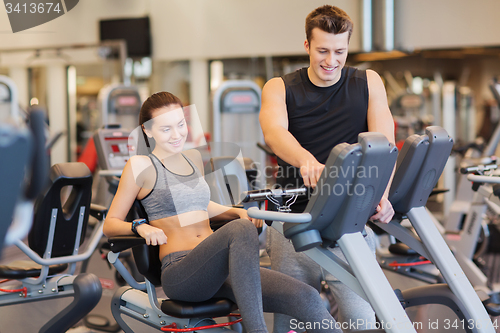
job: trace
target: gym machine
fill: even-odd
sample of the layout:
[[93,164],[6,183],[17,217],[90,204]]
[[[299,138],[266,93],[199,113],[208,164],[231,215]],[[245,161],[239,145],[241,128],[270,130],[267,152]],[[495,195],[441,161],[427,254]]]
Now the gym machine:
[[[75,275],[76,263],[88,259],[95,249],[98,242],[102,236],[102,225],[106,211],[105,207],[90,204],[92,181],[92,176],[84,163],[58,163],[51,168],[49,187],[36,202],[32,227],[28,237],[28,245],[18,238],[12,243],[28,256],[30,260],[16,261],[0,266],[0,278],[12,280],[0,293],[0,305],[3,325],[20,325],[12,328],[19,332],[37,332],[64,333],[87,314],[97,303],[101,296],[101,284],[96,275],[87,273]],[[89,213],[99,221],[94,227],[91,238],[83,252],[80,248],[85,238]],[[26,314],[30,320],[22,317],[26,303],[41,302],[36,316],[32,313]],[[72,301],[69,305],[64,301],[60,303],[59,298],[71,297]],[[51,316],[40,321],[40,313]],[[54,316],[53,315],[62,304],[66,306]],[[58,298],[57,303],[47,302]],[[51,309],[50,313],[45,312],[45,309]],[[22,308],[15,307],[20,304]]]
[[[240,147],[244,158],[248,158],[258,165],[256,169],[262,169],[265,165],[265,153],[256,146],[256,142],[263,142],[263,136],[259,122],[259,118],[261,95],[261,89],[255,82],[247,80],[229,80],[223,82],[213,94],[213,139],[214,143],[234,143]],[[226,151],[225,144],[214,147],[220,150],[215,155],[222,156],[227,155],[231,151]],[[256,182],[259,184],[264,184],[264,179],[263,175],[257,175]]]
[[0,192],[0,215],[3,221],[0,225],[0,255],[4,245],[12,245],[15,241],[25,238],[31,228],[33,209],[33,202],[44,186],[48,171],[48,160],[45,145],[45,114],[43,110],[32,110],[28,115],[28,121],[29,127],[20,121],[19,108],[17,102],[17,89],[14,83],[10,78],[0,75],[0,157],[0,171],[0,182],[5,190]]
[[[453,142],[444,130],[438,127],[428,127],[425,135],[414,135],[407,139],[399,156],[396,170],[389,197],[397,214],[408,217],[418,234],[414,235],[394,220],[389,224],[376,223],[377,225],[431,260],[440,270],[447,284],[418,287],[398,292],[399,297],[394,293],[359,232],[374,209],[381,196],[374,194],[341,198],[331,195],[329,204],[325,199],[320,202],[321,195],[313,195],[304,213],[298,214],[287,214],[249,209],[249,216],[253,217],[285,222],[274,222],[273,227],[282,228],[284,235],[292,241],[296,250],[303,251],[324,268],[333,274],[371,304],[386,332],[412,332],[429,323],[416,321],[411,323],[400,306],[400,302],[405,308],[431,303],[444,305],[452,309],[458,318],[455,322],[459,322],[466,332],[495,332],[485,307],[472,287],[431,219],[427,218],[424,206],[443,169]],[[333,255],[326,247],[334,242],[338,244],[347,258],[348,266]],[[359,197],[368,202],[370,197],[375,199],[364,216],[355,216],[364,202]],[[324,179],[328,171],[324,171],[317,186],[317,193],[324,192]],[[454,319],[446,318],[437,329],[445,330],[446,320],[453,325]],[[388,164],[383,170],[392,170]],[[356,178],[352,184],[358,184]]]
[[[478,295],[469,281],[424,206],[446,163],[453,144],[452,140],[442,128],[433,126],[426,129],[426,135],[419,136],[415,134],[407,139],[398,159],[397,167],[391,188],[389,198],[399,219],[395,219],[388,224],[377,223],[376,225],[395,237],[424,257],[430,260],[440,271],[446,284],[438,284],[414,288],[403,292],[404,302],[408,305],[418,305],[431,303],[447,305],[454,308],[459,319],[466,323],[464,329],[468,332],[495,332],[484,304],[480,301],[489,302],[484,294]],[[404,217],[408,218],[416,234],[399,224]]]
[[102,122],[101,126],[106,126],[110,124],[119,124],[124,128],[132,129],[137,127],[139,111],[142,105],[140,96],[137,87],[118,84],[113,84],[103,87],[99,92],[98,97],[98,101],[102,115]]

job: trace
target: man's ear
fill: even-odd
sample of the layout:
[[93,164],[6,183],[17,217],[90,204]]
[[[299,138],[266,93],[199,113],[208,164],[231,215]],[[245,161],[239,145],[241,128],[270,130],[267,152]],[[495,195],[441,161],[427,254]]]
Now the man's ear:
[[304,42],[304,47],[307,53],[309,54],[309,49],[310,51],[309,47],[310,47],[308,40],[307,42],[307,38]]

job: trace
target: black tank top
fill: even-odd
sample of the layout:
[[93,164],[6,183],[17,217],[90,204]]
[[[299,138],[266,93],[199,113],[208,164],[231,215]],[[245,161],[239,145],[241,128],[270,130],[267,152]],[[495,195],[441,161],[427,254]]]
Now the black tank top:
[[[330,87],[318,87],[311,82],[307,73],[307,68],[303,68],[282,77],[286,91],[286,104],[288,116],[288,128],[290,132],[305,149],[312,153],[320,163],[325,163],[332,148],[340,143],[346,142],[351,144],[357,142],[359,133],[368,131],[367,119],[368,99],[369,98],[366,71],[350,67],[343,67],[339,81]],[[278,173],[278,185],[292,187],[304,185],[298,169],[278,158],[278,163],[281,167]]]

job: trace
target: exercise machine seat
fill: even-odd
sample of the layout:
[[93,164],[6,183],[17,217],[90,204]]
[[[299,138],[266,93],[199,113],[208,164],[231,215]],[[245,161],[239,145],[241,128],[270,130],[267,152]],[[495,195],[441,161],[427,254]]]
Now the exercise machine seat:
[[[161,287],[161,263],[159,259],[159,246],[147,246],[144,239],[140,237],[130,236],[122,236],[120,237],[114,237],[109,239],[111,250],[116,253],[131,248],[138,271],[151,283],[156,287]],[[161,305],[161,311],[166,314],[178,318],[205,317],[215,317],[224,316],[237,309],[236,304],[228,299],[216,298],[201,302],[188,302],[168,299],[163,301]]]
[[[188,302],[168,299],[163,301],[161,305],[161,310],[168,315],[178,318],[203,317],[213,317],[224,316],[237,309],[236,304],[227,299],[217,298],[219,299],[212,299],[202,302]],[[161,263],[159,259],[159,246],[154,246],[140,245],[132,248],[138,271],[152,283],[156,286],[161,286]]]
[[[11,262],[7,265],[0,265],[0,277],[7,279],[22,279],[30,277],[36,277],[40,276],[42,266],[31,261],[21,260]],[[61,273],[68,268],[68,264],[49,265],[48,275],[53,275]]]
[[212,299],[202,302],[188,302],[169,300],[164,300],[161,305],[161,310],[168,315],[178,318],[207,317],[219,317],[226,316],[237,309],[236,304],[227,299]]

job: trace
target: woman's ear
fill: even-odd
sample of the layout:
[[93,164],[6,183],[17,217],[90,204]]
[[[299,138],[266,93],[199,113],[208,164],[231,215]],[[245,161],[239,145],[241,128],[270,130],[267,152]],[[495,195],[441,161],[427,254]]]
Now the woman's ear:
[[153,136],[150,130],[146,129],[147,128],[143,125],[141,125],[143,131],[147,136],[148,138],[152,138]]

